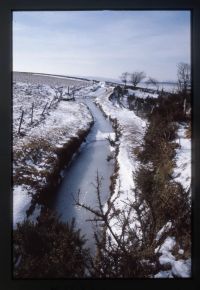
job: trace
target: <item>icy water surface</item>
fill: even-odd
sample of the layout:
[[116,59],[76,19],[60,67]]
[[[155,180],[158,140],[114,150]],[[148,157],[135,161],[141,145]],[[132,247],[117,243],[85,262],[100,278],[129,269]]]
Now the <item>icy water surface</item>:
[[91,222],[85,221],[92,217],[91,213],[82,208],[75,206],[73,196],[77,198],[78,191],[80,191],[80,202],[88,205],[94,208],[97,204],[97,197],[95,187],[95,181],[98,170],[99,177],[102,177],[101,196],[103,204],[107,201],[109,195],[110,177],[113,171],[113,162],[106,160],[108,155],[110,154],[109,143],[106,139],[109,133],[113,132],[112,126],[108,120],[107,121],[98,107],[90,100],[85,100],[85,101],[94,117],[94,124],[86,140],[85,144],[78,155],[74,159],[70,167],[65,170],[64,174],[64,178],[56,195],[55,207],[54,209],[60,214],[63,221],[69,221],[74,217],[76,220],[76,224],[77,228],[80,228],[82,233],[85,234],[87,240],[87,244],[90,248],[94,248],[93,232]]

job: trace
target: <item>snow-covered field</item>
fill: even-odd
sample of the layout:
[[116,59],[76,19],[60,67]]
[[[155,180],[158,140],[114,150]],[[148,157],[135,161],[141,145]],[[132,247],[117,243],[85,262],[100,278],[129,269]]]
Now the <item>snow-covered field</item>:
[[138,98],[140,98],[144,99],[149,97],[154,98],[158,98],[158,93],[153,93],[145,92],[142,90],[141,89],[135,90],[128,89],[129,96],[130,95],[134,95]]
[[160,91],[164,90],[166,92],[176,92],[178,88],[178,87],[177,83],[163,83],[161,82],[156,85],[158,86],[152,85],[149,84],[148,86],[146,83],[141,83],[140,82],[139,87],[157,90],[158,89]]
[[37,85],[47,85],[55,87],[56,86],[65,86],[63,87],[72,86],[77,86],[75,87],[81,86],[85,86],[89,84],[92,84],[92,81],[90,82],[84,80],[78,79],[76,79],[69,77],[50,75],[41,74],[31,73],[17,72],[13,72],[13,82],[18,82],[29,83]]
[[[72,101],[63,101],[56,97],[56,93],[53,86],[38,84],[33,75],[28,82],[24,82],[24,74],[20,80],[21,75],[17,75],[21,82],[14,83],[13,89],[13,182],[13,211],[14,224],[24,218],[22,212],[27,210],[30,204],[31,196],[46,186],[47,182],[57,165],[59,153],[62,148],[66,147],[73,137],[79,137],[80,132],[86,132],[92,123],[93,119],[88,109],[84,104]],[[20,132],[18,133],[20,121],[22,114],[22,109],[24,112]],[[64,87],[62,92],[68,91],[68,87]],[[32,113],[32,104],[34,104],[33,109]],[[74,80],[74,85],[77,83]]]
[[[145,81],[138,84],[138,87],[151,89],[153,90],[157,90],[162,91],[162,89],[166,92],[173,92],[177,91],[178,86],[176,82],[157,82],[157,84],[155,85],[151,84],[147,84]],[[94,79],[98,81],[105,82],[113,83],[115,85],[124,85],[124,84],[120,79],[106,78],[94,76],[90,76],[86,78],[92,80]],[[127,84],[127,85],[132,85],[132,83],[128,81]]]

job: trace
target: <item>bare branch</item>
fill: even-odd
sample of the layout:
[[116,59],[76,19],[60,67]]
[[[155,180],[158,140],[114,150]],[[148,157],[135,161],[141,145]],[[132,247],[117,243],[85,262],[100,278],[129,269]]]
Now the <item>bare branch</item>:
[[120,78],[125,85],[126,88],[126,86],[129,74],[128,72],[125,72],[121,74],[123,75],[120,76]]
[[134,72],[130,75],[131,77],[131,81],[134,87],[136,87],[146,76],[146,74],[142,71],[140,72]]

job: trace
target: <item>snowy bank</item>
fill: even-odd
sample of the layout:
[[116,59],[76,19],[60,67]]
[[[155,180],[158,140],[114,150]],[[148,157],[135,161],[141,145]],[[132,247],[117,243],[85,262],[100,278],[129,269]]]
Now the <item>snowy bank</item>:
[[155,93],[146,92],[141,89],[131,90],[133,89],[128,89],[128,94],[131,95],[135,95],[135,97],[144,99],[149,97],[150,98],[158,98],[159,94],[155,92]]
[[[176,244],[176,241],[174,237],[167,237],[164,242],[160,247],[155,250],[155,253],[160,253],[159,262],[163,267],[163,265],[168,266],[169,270],[164,271],[164,270],[160,271],[153,277],[158,278],[175,278],[173,277],[182,278],[187,278],[191,277],[191,259],[176,259],[172,252]],[[184,251],[181,249],[179,249],[179,254],[180,256],[184,254]]]
[[173,176],[175,181],[180,182],[184,189],[187,190],[191,187],[191,138],[187,138],[186,135],[186,129],[184,125],[180,125],[178,131],[178,137],[176,141],[179,145],[180,146],[176,151],[176,158],[175,156],[176,163],[176,167],[175,167]]
[[[46,188],[50,191],[60,179],[60,170],[69,162],[73,155],[78,149],[84,138],[87,134],[93,122],[93,119],[88,109],[84,104],[71,101],[60,101],[56,103],[56,106],[52,106],[41,119],[41,106],[53,97],[52,89],[46,85],[39,87],[28,85],[29,90],[27,95],[27,83],[17,83],[14,87],[13,97],[14,99],[13,105],[14,124],[13,129],[14,133],[13,146],[13,185],[14,221],[20,221],[23,219],[30,203],[30,198],[38,197],[38,194]],[[34,118],[38,120],[30,124],[30,120],[26,114],[24,120],[22,134],[17,134],[17,130],[19,122],[19,105],[23,106],[24,112],[30,105],[30,99],[40,102],[34,106]],[[38,97],[34,98],[37,92]]]
[[[136,116],[134,112],[122,107],[117,106],[117,104],[113,104],[113,102],[109,101],[109,97],[112,92],[112,88],[109,88],[105,94],[96,98],[96,102],[105,114],[108,117],[112,120],[117,120],[120,132],[120,136],[121,135],[117,144],[118,146],[117,162],[119,167],[117,172],[117,176],[114,191],[112,194],[110,201],[114,201],[113,203],[115,210],[126,211],[126,201],[128,204],[129,201],[133,202],[135,199],[134,190],[135,186],[134,182],[133,175],[137,168],[138,164],[134,155],[134,150],[142,141],[145,132],[146,126],[146,122],[137,116]],[[111,223],[112,229],[115,234],[119,236],[122,230],[122,226],[118,220],[112,217]],[[131,227],[137,230],[138,221],[136,212],[134,212],[132,218],[133,222]],[[105,212],[108,205],[105,205]],[[111,216],[113,212],[111,210],[110,214]],[[139,231],[137,235],[140,235]]]

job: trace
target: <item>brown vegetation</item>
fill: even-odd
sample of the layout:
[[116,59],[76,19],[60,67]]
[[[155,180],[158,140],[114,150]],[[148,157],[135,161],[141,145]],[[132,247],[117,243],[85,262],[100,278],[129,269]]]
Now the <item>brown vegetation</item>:
[[[70,163],[72,157],[77,151],[80,146],[89,132],[90,128],[86,131],[80,130],[77,132],[78,137],[73,137],[61,148],[54,147],[49,141],[42,138],[36,140],[32,138],[29,143],[23,145],[20,150],[14,150],[13,155],[13,164],[14,168],[13,177],[13,181],[14,185],[18,185],[22,184],[26,185],[30,185],[32,198],[31,206],[27,213],[31,214],[34,209],[36,203],[43,205],[47,205],[55,193],[56,189],[59,184],[61,180],[60,171]],[[45,164],[39,171],[37,167],[41,164],[45,157]],[[35,193],[33,195],[33,189]]]
[[80,230],[76,230],[74,220],[70,223],[62,223],[55,214],[48,211],[41,214],[36,223],[31,222],[27,220],[17,226],[13,233],[14,261],[14,278],[19,279],[42,279],[47,278],[51,279],[56,278],[80,278],[85,276],[85,272],[89,262],[89,254],[88,250],[84,248],[85,241],[84,237],[80,235]]

